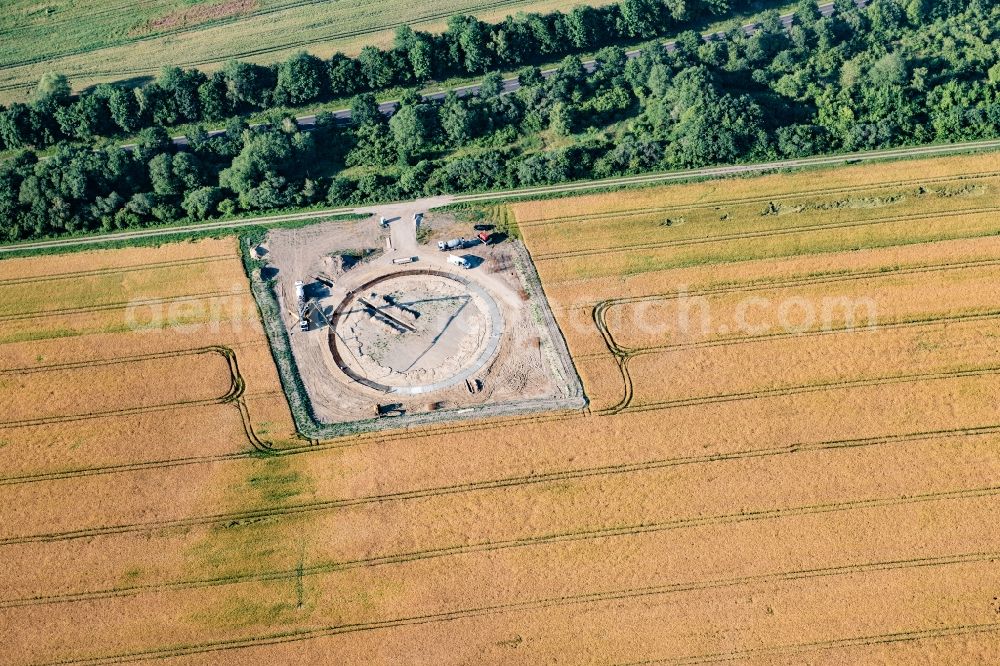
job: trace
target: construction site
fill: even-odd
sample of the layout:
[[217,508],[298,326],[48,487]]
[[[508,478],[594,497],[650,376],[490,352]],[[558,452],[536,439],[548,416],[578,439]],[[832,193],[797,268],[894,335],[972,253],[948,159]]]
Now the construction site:
[[[259,271],[277,299],[287,343],[313,424],[311,429],[319,431],[349,424],[366,430],[463,418],[585,406],[580,382],[523,244],[483,229],[465,229],[452,216],[400,208],[382,210],[366,219],[273,230],[254,252],[267,265]],[[282,337],[271,335],[279,357]]]

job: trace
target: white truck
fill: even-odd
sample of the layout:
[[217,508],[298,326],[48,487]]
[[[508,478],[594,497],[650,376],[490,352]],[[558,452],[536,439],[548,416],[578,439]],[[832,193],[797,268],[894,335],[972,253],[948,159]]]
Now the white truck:
[[470,268],[469,261],[464,257],[452,254],[448,256],[448,263],[456,266],[462,268],[466,269]]

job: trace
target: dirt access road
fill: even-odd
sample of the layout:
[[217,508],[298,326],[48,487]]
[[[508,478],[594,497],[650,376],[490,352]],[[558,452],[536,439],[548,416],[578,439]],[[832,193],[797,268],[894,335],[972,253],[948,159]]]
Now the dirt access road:
[[374,212],[389,223],[391,250],[401,257],[418,255],[419,250],[416,236],[420,217],[429,210],[446,205],[454,201],[454,197],[446,196],[440,196],[408,202],[397,203],[376,207]]

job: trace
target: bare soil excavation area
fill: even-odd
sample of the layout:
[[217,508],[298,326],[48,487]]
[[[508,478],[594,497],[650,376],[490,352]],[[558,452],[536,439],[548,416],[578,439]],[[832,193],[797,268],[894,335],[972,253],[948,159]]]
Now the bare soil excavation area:
[[[262,320],[234,239],[1,261],[0,270],[0,661],[12,664],[435,664],[990,664],[1000,647],[1000,318],[1000,158],[990,154],[701,183],[517,204],[513,209],[541,285],[515,243],[466,249],[484,262],[469,270],[450,268],[435,242],[462,234],[460,222],[428,214],[426,233],[374,219],[273,232],[266,248],[282,309]],[[386,429],[307,439],[297,429],[267,332],[286,330],[314,406],[332,419],[372,419],[373,403],[403,403],[407,415],[379,419]],[[542,289],[584,385],[587,406],[502,410],[567,385],[541,369],[562,367],[529,341],[549,330],[535,291]],[[390,390],[365,387],[337,366],[323,316],[304,334],[286,307],[298,279],[331,277],[333,286],[307,292],[327,317],[343,316],[333,332],[351,371]],[[419,395],[391,392],[450,381],[477,363],[493,321],[504,323],[496,353],[467,379],[484,382],[477,394],[464,382]],[[821,316],[827,297],[872,305]],[[343,271],[350,249],[363,259]],[[414,211],[389,212],[406,223]]]
[[[475,230],[443,214],[424,215],[420,208],[399,206],[356,222],[333,222],[300,229],[272,231],[262,251],[275,284],[297,370],[306,389],[313,414],[322,425],[371,420],[380,413],[411,423],[414,416],[434,422],[470,417],[469,407],[482,415],[582,406],[581,390],[566,349],[523,246],[514,240],[486,246],[477,239],[446,253],[428,241],[435,228],[475,238]],[[308,305],[308,332],[301,329],[296,285],[299,281]],[[449,262],[449,258],[468,262],[465,268]],[[419,226],[425,242],[416,241]]]

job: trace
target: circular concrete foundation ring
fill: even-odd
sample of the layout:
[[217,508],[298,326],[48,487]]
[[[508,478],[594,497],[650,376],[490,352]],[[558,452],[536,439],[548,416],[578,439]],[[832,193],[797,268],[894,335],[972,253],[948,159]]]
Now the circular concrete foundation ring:
[[[384,393],[402,395],[419,395],[451,387],[464,382],[484,368],[498,351],[504,328],[503,316],[494,298],[478,284],[460,275],[448,272],[429,269],[413,269],[385,274],[352,289],[335,309],[330,319],[328,343],[336,365],[342,372],[353,380],[365,386]],[[473,361],[451,377],[434,383],[414,386],[391,386],[374,381],[358,373],[345,362],[339,348],[337,336],[338,325],[349,310],[357,295],[381,283],[405,277],[427,275],[446,279],[462,284],[467,290],[480,298],[486,309],[486,314],[490,322],[489,329],[489,337]]]

